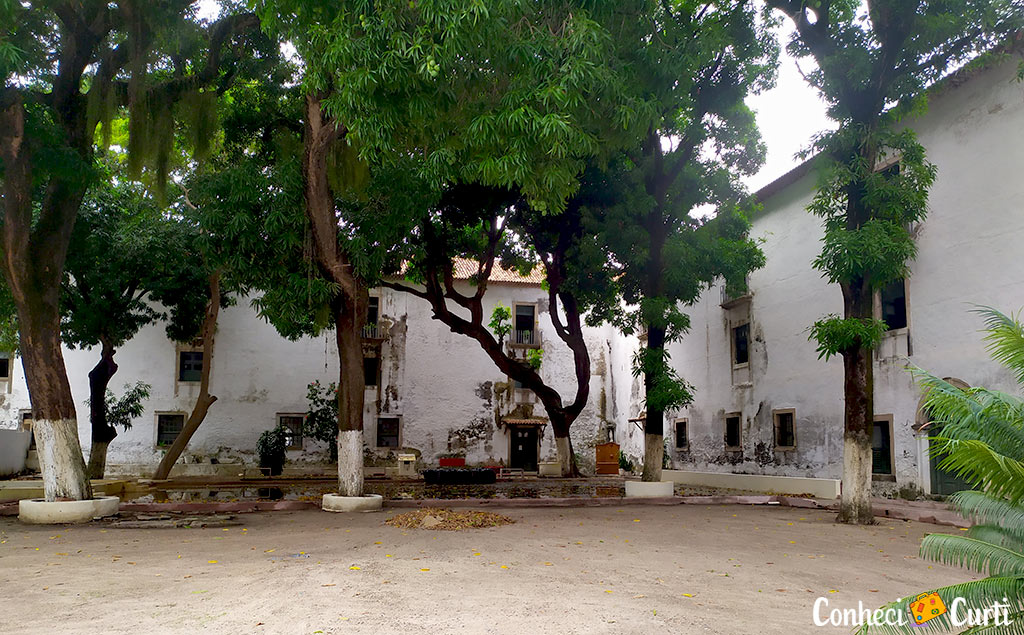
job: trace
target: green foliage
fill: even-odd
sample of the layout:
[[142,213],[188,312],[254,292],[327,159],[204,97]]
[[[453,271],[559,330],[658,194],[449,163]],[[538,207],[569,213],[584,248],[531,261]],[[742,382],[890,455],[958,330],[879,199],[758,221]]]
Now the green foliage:
[[333,448],[332,455],[336,452],[336,442],[338,431],[338,407],[337,384],[333,382],[324,388],[317,380],[307,385],[307,393],[308,409],[303,429],[303,435],[326,443]]
[[817,342],[818,358],[828,360],[834,355],[840,355],[860,347],[870,350],[875,348],[879,344],[887,329],[886,325],[882,320],[854,318],[842,318],[833,314],[817,321],[810,329],[809,339]]
[[543,349],[526,349],[526,362],[529,367],[535,371],[539,371],[541,367],[543,359]]
[[[138,382],[134,385],[128,384],[124,385],[124,394],[119,398],[110,390],[106,391],[104,402],[107,423],[111,426],[119,426],[124,430],[130,429],[133,421],[142,415],[144,411],[143,402],[150,397],[151,385],[143,382]],[[87,399],[86,406],[90,405]]]
[[510,308],[499,304],[493,310],[489,324],[489,327],[498,339],[499,344],[503,344],[505,336],[508,336],[512,329],[511,316],[511,312]]
[[[942,598],[964,597],[966,610],[991,608],[994,602],[1006,603],[1013,624],[966,632],[1017,633],[1024,613],[1024,399],[981,387],[963,390],[918,368],[911,370],[925,392],[924,407],[930,414],[930,426],[938,426],[938,437],[932,437],[932,451],[944,457],[938,465],[969,482],[976,490],[957,492],[947,500],[952,508],[974,524],[965,534],[933,534],[926,536],[921,545],[921,556],[934,561],[966,568],[989,577],[936,590]],[[1018,363],[1024,352],[1024,326],[1011,317],[989,308],[977,310],[985,319],[988,348],[993,357],[1013,372],[1024,389],[1024,378],[1020,377]],[[948,613],[927,622],[934,629],[951,629]],[[879,632],[902,633],[917,632],[912,628],[864,628],[860,633]],[[888,605],[906,611],[908,600]]]
[[0,277],[0,352],[5,352],[15,356],[19,353],[20,342],[18,326],[17,308],[6,282]]
[[176,341],[189,341],[198,335],[207,299],[207,275],[199,249],[199,232],[180,216],[169,216],[141,187],[126,180],[113,179],[96,183],[82,205],[73,232],[62,285],[62,311],[61,334],[67,346],[89,348],[103,343],[117,349],[145,326],[168,319],[167,334]]
[[618,460],[619,468],[624,471],[628,473],[632,473],[636,467],[632,461],[624,452],[620,450],[618,456]]
[[269,468],[272,476],[281,474],[286,461],[287,437],[287,429],[280,425],[272,429],[263,432],[257,442],[256,449],[259,459],[259,466],[263,468]]
[[644,402],[645,408],[662,412],[687,407],[693,400],[693,387],[681,377],[671,364],[669,353],[663,348],[653,348],[643,345],[634,355],[632,371],[634,377],[644,377],[647,384]]

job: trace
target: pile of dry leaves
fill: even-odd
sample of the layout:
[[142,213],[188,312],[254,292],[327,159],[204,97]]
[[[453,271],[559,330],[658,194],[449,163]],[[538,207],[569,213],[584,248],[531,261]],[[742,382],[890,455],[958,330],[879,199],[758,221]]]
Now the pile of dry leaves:
[[427,508],[396,515],[386,520],[385,524],[396,527],[408,529],[426,529],[456,531],[468,529],[495,527],[515,523],[513,519],[502,515],[484,511],[460,511],[444,508]]

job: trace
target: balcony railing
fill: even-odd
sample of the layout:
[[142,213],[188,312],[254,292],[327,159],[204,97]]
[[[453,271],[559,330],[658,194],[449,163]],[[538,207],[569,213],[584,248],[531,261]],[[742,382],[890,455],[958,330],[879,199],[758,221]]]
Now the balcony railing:
[[383,330],[379,324],[366,324],[362,330],[362,338],[367,339],[384,339]]
[[531,346],[535,345],[537,343],[535,330],[516,330],[514,333],[514,343],[518,345]]

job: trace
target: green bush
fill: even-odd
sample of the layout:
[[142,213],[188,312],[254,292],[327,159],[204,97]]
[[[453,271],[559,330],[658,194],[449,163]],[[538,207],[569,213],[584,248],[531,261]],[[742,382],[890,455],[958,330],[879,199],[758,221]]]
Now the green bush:
[[287,431],[282,425],[264,432],[259,438],[256,447],[259,458],[259,467],[264,468],[269,468],[272,476],[281,474],[286,461]]

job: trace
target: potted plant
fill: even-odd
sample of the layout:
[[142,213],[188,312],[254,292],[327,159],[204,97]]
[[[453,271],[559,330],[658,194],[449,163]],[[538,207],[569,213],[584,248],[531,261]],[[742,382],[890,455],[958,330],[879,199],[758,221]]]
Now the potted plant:
[[256,449],[259,457],[259,465],[261,469],[269,470],[271,476],[281,475],[286,459],[286,432],[284,427],[279,426],[273,429],[263,432],[258,440]]

